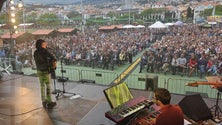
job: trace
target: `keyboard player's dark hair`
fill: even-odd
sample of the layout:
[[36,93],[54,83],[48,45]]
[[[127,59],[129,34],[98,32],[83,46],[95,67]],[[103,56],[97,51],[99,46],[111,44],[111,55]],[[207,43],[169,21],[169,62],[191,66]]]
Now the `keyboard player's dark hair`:
[[154,92],[156,100],[157,100],[161,101],[164,105],[169,104],[170,104],[171,97],[170,93],[167,89],[163,88],[157,88]]

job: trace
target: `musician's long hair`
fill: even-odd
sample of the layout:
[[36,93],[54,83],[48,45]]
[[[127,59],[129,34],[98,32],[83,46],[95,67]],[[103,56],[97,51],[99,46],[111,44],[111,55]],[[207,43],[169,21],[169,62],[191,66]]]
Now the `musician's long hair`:
[[45,42],[43,39],[38,39],[36,42],[36,49],[42,49],[42,43]]

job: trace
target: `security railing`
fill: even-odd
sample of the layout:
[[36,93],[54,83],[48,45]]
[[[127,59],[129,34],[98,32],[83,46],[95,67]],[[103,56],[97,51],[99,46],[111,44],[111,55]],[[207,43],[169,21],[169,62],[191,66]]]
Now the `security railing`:
[[81,70],[80,73],[81,71],[81,75],[80,75],[82,83],[83,82],[92,82],[97,84],[106,85],[110,85],[114,79],[118,77],[118,74],[114,72],[101,71],[89,70]]
[[[209,85],[200,85],[197,87],[186,86],[186,83],[195,82],[194,80],[191,80],[185,77],[177,78],[169,78],[165,77],[162,75],[157,75],[149,74],[148,78],[149,76],[150,80],[146,81],[147,75],[143,74],[135,74],[131,73],[121,82],[126,82],[129,88],[136,89],[138,89],[142,91],[146,91],[150,87],[154,87],[155,89],[155,84],[157,84],[156,88],[157,87],[166,88],[172,93],[185,95],[195,93],[199,93],[206,97],[212,98],[216,98],[217,91],[216,89],[212,89]],[[120,74],[114,72],[108,71],[100,71],[84,69],[67,68],[63,68],[66,72],[62,74],[61,71],[61,67],[58,67],[56,71],[56,76],[59,77],[63,76],[68,78],[70,81],[74,81],[83,82],[83,83],[88,82],[101,85],[105,85],[108,86],[112,84],[112,83]],[[156,82],[151,80],[154,76],[158,76],[158,81]]]
[[216,98],[216,95],[218,90],[213,88],[211,87],[213,86],[207,85],[200,85],[197,87],[188,86],[187,83],[191,83],[196,82],[196,81],[188,79],[171,78],[170,78],[168,79],[167,80],[167,86],[166,88],[172,93],[178,94],[187,95],[195,93],[198,93],[202,95],[203,97]]
[[57,67],[56,71],[55,69],[56,75],[56,77],[66,77],[69,79],[67,80],[74,81],[80,81],[81,77],[80,78],[81,74],[80,70],[72,68],[65,68]]

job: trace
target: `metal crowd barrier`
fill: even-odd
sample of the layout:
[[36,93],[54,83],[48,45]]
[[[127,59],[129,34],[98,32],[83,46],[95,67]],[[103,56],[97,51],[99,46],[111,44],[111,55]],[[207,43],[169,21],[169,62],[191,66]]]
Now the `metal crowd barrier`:
[[4,68],[6,68],[10,66],[10,68],[8,69],[11,73],[13,71],[12,67],[13,63],[12,65],[13,62],[15,67],[16,67],[15,59],[13,58],[0,58],[0,66]]
[[201,95],[202,95],[202,97],[212,98],[216,98],[216,95],[218,90],[213,88],[209,85],[200,85],[197,87],[188,86],[185,84],[190,83],[196,82],[194,80],[186,79],[173,78],[169,78],[168,80],[167,78],[167,86],[166,88],[172,93],[186,95],[193,94],[197,94],[197,93]]
[[67,78],[71,81],[76,81],[85,83],[86,82],[98,84],[105,85],[109,85],[113,80],[114,79],[118,76],[118,74],[113,72],[103,71],[88,70],[82,69],[81,70],[72,68],[63,68],[64,72],[65,71],[62,75],[61,68],[62,67],[57,67],[56,72],[56,76],[59,77],[69,77]]
[[130,74],[125,80],[125,81],[127,84],[129,88],[138,89],[142,90],[146,90],[146,76],[145,75],[135,74]]
[[87,70],[81,70],[80,76],[83,83],[84,82],[90,82],[103,85],[110,85],[114,79],[118,77],[118,74],[114,72],[103,71]]
[[[69,79],[67,80],[74,81],[80,81],[80,70],[79,69],[69,68],[65,68],[61,69],[61,67],[57,67],[56,71],[55,69],[56,73],[56,77],[66,77]],[[64,72],[60,71],[63,70],[64,70]]]
[[[178,94],[186,95],[195,93],[199,93],[206,97],[211,98],[216,98],[217,91],[216,89],[212,89],[209,85],[200,85],[197,87],[186,86],[186,83],[195,82],[194,80],[191,80],[185,77],[183,78],[169,78],[159,75],[155,75],[149,74],[149,76],[147,76],[151,78],[151,82],[150,80],[146,81],[146,77],[148,77],[144,74],[129,74],[129,76],[121,82],[126,82],[129,88],[142,90],[147,92],[147,88],[151,86],[149,85],[151,84],[155,84],[150,87],[156,87],[167,88],[171,93]],[[66,72],[62,74],[65,77],[69,77],[67,78],[71,81],[76,81],[85,83],[86,82],[103,85],[105,85],[109,86],[120,74],[114,72],[108,71],[99,71],[87,69],[64,68],[63,68]],[[56,74],[57,77],[61,77],[62,75],[61,71],[61,67],[57,67]],[[152,79],[156,76],[158,77],[158,82],[152,81]]]

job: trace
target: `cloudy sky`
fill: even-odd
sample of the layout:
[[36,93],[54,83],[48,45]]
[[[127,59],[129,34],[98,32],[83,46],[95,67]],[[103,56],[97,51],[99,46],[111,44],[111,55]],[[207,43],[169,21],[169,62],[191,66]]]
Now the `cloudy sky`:
[[82,0],[22,0],[26,3],[24,4],[33,4],[37,3],[46,4],[52,4],[56,3],[61,4],[66,4],[75,3],[80,1]]

